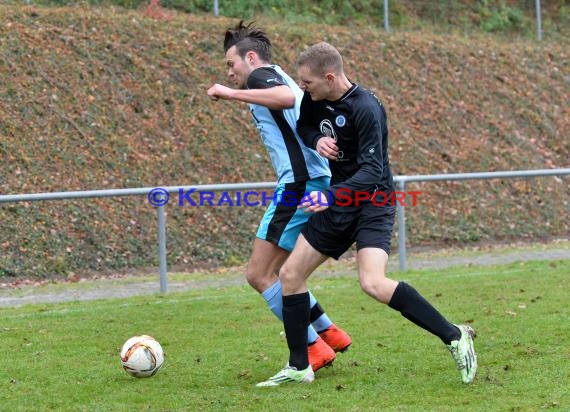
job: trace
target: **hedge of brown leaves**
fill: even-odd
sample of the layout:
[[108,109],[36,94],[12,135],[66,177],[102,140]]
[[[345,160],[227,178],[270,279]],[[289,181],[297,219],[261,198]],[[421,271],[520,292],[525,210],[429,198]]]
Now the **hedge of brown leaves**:
[[[212,83],[226,81],[221,41],[225,28],[236,23],[229,19],[169,13],[168,18],[151,18],[139,12],[118,9],[2,7],[0,15],[0,193],[7,194],[218,183],[273,181],[275,177],[244,103],[210,102],[205,92]],[[423,174],[569,167],[570,150],[570,82],[568,44],[522,42],[508,43],[488,37],[470,38],[413,33],[387,33],[374,29],[365,30],[314,25],[290,26],[262,19],[258,21],[272,34],[275,60],[294,75],[295,55],[307,45],[325,39],[342,50],[351,79],[375,91],[388,108],[391,134],[391,158],[395,174]],[[77,272],[147,267],[157,265],[156,212],[144,197],[0,204],[0,276],[47,276]],[[569,178],[552,178],[411,184],[409,190],[422,190],[418,206],[407,209],[409,246],[544,238],[568,235]],[[262,209],[247,207],[181,207],[171,204],[167,207],[169,264],[188,269],[206,264],[230,264],[246,260]]]

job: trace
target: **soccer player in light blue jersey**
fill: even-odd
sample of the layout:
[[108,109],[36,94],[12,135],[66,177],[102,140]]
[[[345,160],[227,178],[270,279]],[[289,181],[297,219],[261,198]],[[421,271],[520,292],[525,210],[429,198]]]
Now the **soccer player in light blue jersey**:
[[[319,155],[316,151],[304,145],[296,131],[296,125],[303,93],[295,82],[278,66],[271,63],[271,43],[264,31],[250,24],[246,25],[242,21],[225,32],[224,48],[229,80],[234,83],[234,88],[215,83],[206,93],[213,100],[231,100],[248,103],[254,123],[268,152],[277,176],[277,184],[274,194],[275,201],[269,205],[258,228],[246,274],[247,282],[264,297],[271,311],[283,321],[281,283],[278,276],[279,269],[290,253],[302,228],[310,216],[297,206],[304,196],[313,191],[324,191],[329,187],[330,173],[327,160]],[[334,362],[336,352],[346,350],[352,342],[350,336],[332,322],[314,296],[310,293],[310,312],[308,328],[308,356],[313,372]]]

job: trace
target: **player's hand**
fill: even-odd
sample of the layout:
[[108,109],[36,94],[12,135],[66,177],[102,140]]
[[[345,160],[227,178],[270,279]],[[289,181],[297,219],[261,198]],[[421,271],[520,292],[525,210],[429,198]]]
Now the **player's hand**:
[[320,212],[326,210],[329,206],[329,200],[326,193],[318,191],[313,191],[304,196],[301,202],[298,206],[298,208],[305,209],[305,212]]
[[316,151],[321,155],[326,158],[330,160],[337,160],[338,154],[339,154],[339,150],[334,139],[330,137],[324,136],[317,141],[316,147]]
[[219,84],[215,84],[209,88],[207,92],[207,93],[210,98],[211,99],[215,101],[219,99],[229,100],[231,97],[234,90],[226,86]]

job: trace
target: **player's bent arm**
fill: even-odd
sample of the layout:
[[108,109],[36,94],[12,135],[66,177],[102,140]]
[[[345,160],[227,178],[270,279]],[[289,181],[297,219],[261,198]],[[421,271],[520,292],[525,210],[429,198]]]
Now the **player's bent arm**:
[[336,190],[342,187],[354,191],[370,191],[374,189],[377,183],[381,181],[383,170],[383,151],[386,149],[382,147],[382,132],[386,119],[375,104],[370,108],[366,108],[354,112],[355,126],[358,132],[359,150],[357,157],[358,170],[351,177],[335,187]]
[[312,101],[309,93],[305,92],[300,107],[300,114],[296,126],[297,132],[306,146],[315,150],[317,149],[317,143],[320,138],[324,137],[321,131],[315,126],[315,117],[312,111]]
[[234,89],[232,95],[232,100],[238,100],[243,102],[261,105],[273,110],[280,110],[292,108],[295,104],[295,96],[291,89],[288,86],[283,85],[262,89]]

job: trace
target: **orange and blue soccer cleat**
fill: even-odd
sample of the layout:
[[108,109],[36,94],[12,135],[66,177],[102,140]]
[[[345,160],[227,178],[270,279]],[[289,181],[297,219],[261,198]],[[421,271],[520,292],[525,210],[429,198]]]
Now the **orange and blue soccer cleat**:
[[351,337],[344,331],[333,324],[330,327],[323,331],[319,332],[319,336],[324,340],[324,342],[334,350],[334,352],[343,352],[347,350],[352,343]]
[[327,345],[323,339],[319,337],[316,341],[308,346],[308,359],[313,371],[315,372],[319,369],[326,366],[330,366],[332,364],[336,357],[335,351],[331,347]]

